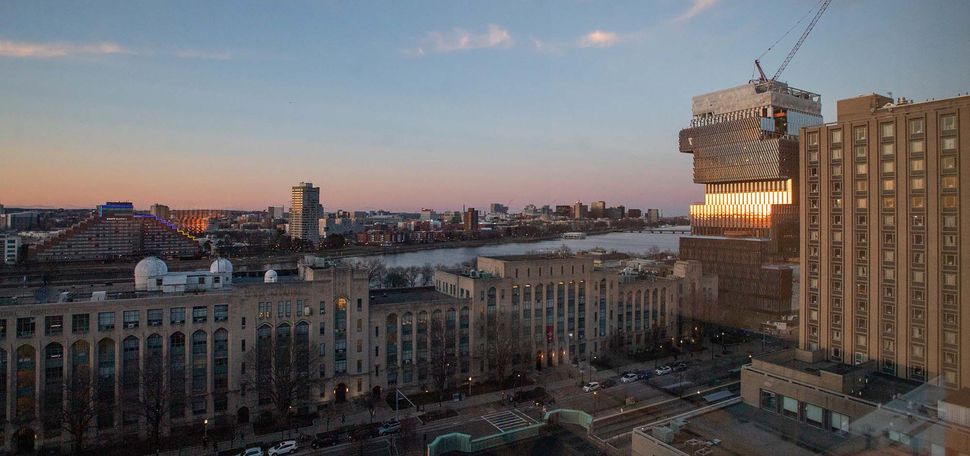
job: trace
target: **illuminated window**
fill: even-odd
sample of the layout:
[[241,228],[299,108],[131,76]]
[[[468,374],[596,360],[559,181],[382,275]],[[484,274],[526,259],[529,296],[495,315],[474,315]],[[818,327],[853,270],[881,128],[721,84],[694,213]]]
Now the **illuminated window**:
[[956,157],[943,157],[941,161],[941,168],[945,171],[952,171],[956,170]]
[[945,151],[951,151],[957,149],[957,141],[956,137],[946,137],[942,138],[941,143],[941,149]]
[[882,162],[882,172],[885,173],[890,174],[895,172],[895,162],[891,161],[884,161],[886,162]]
[[925,187],[925,183],[924,178],[920,177],[913,177],[915,178],[911,178],[911,183],[910,183],[912,191],[913,190],[923,190]]
[[881,183],[882,185],[882,190],[885,191],[894,191],[895,189],[895,180],[893,179],[883,179]]
[[920,140],[914,140],[910,141],[910,145],[909,149],[911,154],[919,154],[925,152],[924,141]]

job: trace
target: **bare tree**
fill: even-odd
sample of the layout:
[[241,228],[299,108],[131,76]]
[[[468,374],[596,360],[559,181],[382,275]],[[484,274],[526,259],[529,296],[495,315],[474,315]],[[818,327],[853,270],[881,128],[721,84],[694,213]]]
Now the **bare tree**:
[[411,287],[415,287],[418,281],[420,274],[420,269],[416,266],[409,266],[400,268],[400,273],[407,283],[407,286]]
[[127,409],[131,413],[144,419],[146,424],[153,447],[158,449],[160,441],[162,425],[170,410],[172,392],[165,371],[166,363],[161,356],[149,356],[145,358],[144,365],[137,374],[141,389],[135,388],[124,394],[123,398]]
[[427,286],[432,285],[434,281],[434,275],[435,269],[430,263],[426,263],[420,267],[420,274],[422,285]]
[[95,398],[95,389],[92,383],[91,369],[86,365],[82,365],[75,368],[70,378],[65,384],[64,388],[65,394],[63,405],[60,411],[59,421],[64,430],[73,437],[73,454],[79,454],[83,451],[86,435],[99,411]]
[[277,335],[270,343],[257,344],[257,349],[248,352],[246,356],[247,365],[255,367],[247,371],[247,381],[253,385],[262,400],[266,399],[274,405],[278,416],[289,422],[291,410],[309,399],[309,391],[321,381],[312,375],[318,364],[319,356],[313,356],[318,349],[316,344],[308,342],[298,343],[290,336]]
[[387,267],[381,258],[372,256],[358,259],[353,263],[355,267],[365,270],[368,275],[368,281],[373,286],[380,287],[384,286],[384,280],[387,273]]
[[524,362],[525,356],[526,341],[521,337],[521,333],[515,323],[517,321],[510,312],[503,311],[487,317],[484,322],[480,323],[485,325],[484,331],[485,335],[485,354],[488,367],[496,376],[500,386],[503,387],[508,376]]
[[[438,401],[441,402],[443,391],[447,388],[449,379],[452,375],[456,367],[457,361],[454,348],[454,334],[447,334],[446,329],[440,318],[431,318],[429,328],[429,338],[430,342],[429,359],[429,372],[438,394]],[[451,350],[448,349],[451,344]]]

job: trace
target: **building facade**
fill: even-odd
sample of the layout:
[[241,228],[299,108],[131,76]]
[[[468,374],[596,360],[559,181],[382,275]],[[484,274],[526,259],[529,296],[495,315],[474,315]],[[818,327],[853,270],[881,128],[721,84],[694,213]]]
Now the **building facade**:
[[848,364],[874,361],[881,373],[923,382],[932,381],[950,389],[970,388],[970,332],[965,318],[970,312],[970,275],[964,265],[970,264],[970,228],[962,221],[970,212],[970,198],[962,198],[962,189],[970,187],[970,149],[962,140],[970,134],[970,96],[921,103],[897,102],[877,94],[838,101],[838,122],[803,130],[801,196],[802,266],[800,328],[802,349],[824,352],[826,359]]
[[479,231],[479,213],[477,209],[473,208],[468,208],[462,213],[462,217],[463,229],[466,231],[470,231],[474,232]]
[[[720,277],[720,304],[722,312],[709,316],[710,321],[722,321],[738,326],[754,326],[765,318],[787,313],[791,310],[791,276],[779,277],[778,270],[788,257],[794,256],[798,248],[798,144],[800,127],[822,123],[819,95],[794,88],[777,81],[757,82],[693,97],[691,127],[680,131],[680,152],[693,154],[695,183],[704,184],[705,201],[690,206],[692,236],[680,238],[682,258],[705,260],[705,266]],[[767,295],[760,283],[780,280],[788,287]],[[748,239],[746,246],[757,252],[757,258],[751,258],[746,251],[735,248],[736,239]]]
[[40,244],[32,245],[28,255],[30,261],[51,262],[92,261],[142,257],[148,255],[180,258],[197,257],[200,252],[198,241],[188,233],[171,223],[148,214],[135,214],[131,202],[110,202],[99,206],[90,217],[45,241]]
[[4,264],[11,265],[18,263],[20,258],[21,240],[20,236],[9,234],[0,234],[0,247],[2,247],[3,260]]
[[315,245],[319,242],[320,237],[319,226],[319,219],[323,217],[323,209],[320,203],[320,187],[314,187],[312,183],[301,183],[291,189],[291,205],[289,218],[288,233],[290,237],[301,239],[311,242]]

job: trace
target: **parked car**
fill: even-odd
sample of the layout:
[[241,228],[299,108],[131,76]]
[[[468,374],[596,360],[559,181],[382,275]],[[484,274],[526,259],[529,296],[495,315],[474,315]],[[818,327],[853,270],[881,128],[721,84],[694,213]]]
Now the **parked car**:
[[315,449],[329,447],[337,445],[339,442],[338,436],[328,433],[318,433],[312,442],[311,447]]
[[262,448],[258,447],[251,447],[238,454],[237,456],[264,456]]
[[268,449],[268,456],[273,456],[289,454],[296,451],[298,449],[296,440],[287,440],[289,441],[284,441]]
[[634,382],[638,379],[638,375],[635,373],[631,372],[627,372],[620,377],[620,382],[623,383],[629,383]]
[[671,373],[674,370],[668,365],[664,365],[657,368],[656,367],[655,374],[658,376],[666,375]]
[[610,378],[609,379],[605,379],[601,384],[601,388],[608,388],[616,385],[616,381],[614,379]]
[[688,365],[684,362],[680,362],[680,363],[674,365],[673,368],[674,371],[682,371],[687,369]]
[[649,379],[651,373],[647,370],[642,370],[637,373],[637,379],[640,380],[645,380]]
[[378,430],[378,435],[382,436],[396,433],[400,432],[401,428],[401,424],[398,420],[393,420],[384,423]]
[[600,384],[599,382],[590,382],[583,386],[584,393],[585,392],[591,392],[599,389],[601,385]]

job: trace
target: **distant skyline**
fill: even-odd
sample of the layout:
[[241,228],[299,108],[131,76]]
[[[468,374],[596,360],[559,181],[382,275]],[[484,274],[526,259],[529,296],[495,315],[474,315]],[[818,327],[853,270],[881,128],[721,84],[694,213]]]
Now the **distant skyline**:
[[[817,1],[743,2],[717,0],[575,1],[554,2],[204,2],[102,2],[10,1],[0,4],[0,176],[0,203],[9,207],[33,206],[87,208],[111,200],[130,200],[143,209],[156,202],[175,208],[263,209],[289,203],[290,187],[305,180],[321,187],[321,202],[327,209],[416,211],[425,206],[441,210],[509,203],[517,211],[526,204],[566,204],[599,200],[634,208],[661,208],[668,214],[687,214],[687,205],[702,198],[702,188],[691,181],[691,156],[677,152],[677,132],[689,124],[691,96],[745,83],[752,75],[753,61],[810,10]],[[920,100],[951,97],[969,90],[970,65],[970,2],[926,1],[835,0],[781,79],[822,95],[824,117],[833,122],[836,100],[874,91]],[[771,75],[804,28],[807,18],[761,60]]]

